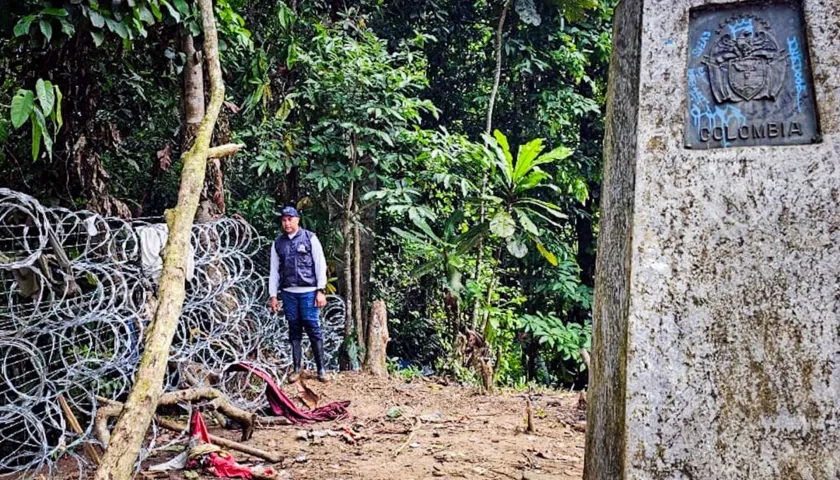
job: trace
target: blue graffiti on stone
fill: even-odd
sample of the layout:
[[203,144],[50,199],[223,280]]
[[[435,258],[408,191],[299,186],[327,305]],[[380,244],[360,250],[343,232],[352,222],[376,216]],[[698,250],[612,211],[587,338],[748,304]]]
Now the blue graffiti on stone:
[[707,73],[704,66],[699,66],[694,69],[696,78],[697,79],[703,82],[708,85],[709,81],[707,77]]
[[[711,130],[718,128],[722,129],[728,127],[734,121],[738,127],[745,125],[747,120],[740,109],[732,105],[728,105],[723,108],[712,104],[706,97],[698,84],[698,78],[705,80],[697,69],[688,69],[688,80],[690,103],[690,113],[694,127],[696,128],[699,136],[701,128],[706,126]],[[722,142],[723,147],[729,147],[729,142],[723,137]]]
[[793,73],[794,83],[796,90],[797,111],[801,113],[801,102],[802,96],[805,92],[807,87],[804,77],[803,68],[803,53],[799,45],[796,37],[791,37],[787,39],[788,47],[788,52],[791,63],[791,68]]
[[710,38],[711,38],[711,32],[704,31],[701,36],[692,52],[692,53],[696,58],[703,54]]
[[754,29],[753,20],[749,18],[741,18],[727,25],[731,34],[733,38],[738,38],[738,34],[742,32],[748,32],[754,35]]

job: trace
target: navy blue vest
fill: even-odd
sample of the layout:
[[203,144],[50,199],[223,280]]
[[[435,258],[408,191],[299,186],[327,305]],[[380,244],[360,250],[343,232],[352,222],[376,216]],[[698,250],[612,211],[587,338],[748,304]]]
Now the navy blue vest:
[[291,240],[285,232],[277,237],[274,243],[274,248],[279,258],[279,276],[281,288],[296,287],[317,287],[314,260],[312,252],[311,239],[313,233],[307,230],[301,229]]

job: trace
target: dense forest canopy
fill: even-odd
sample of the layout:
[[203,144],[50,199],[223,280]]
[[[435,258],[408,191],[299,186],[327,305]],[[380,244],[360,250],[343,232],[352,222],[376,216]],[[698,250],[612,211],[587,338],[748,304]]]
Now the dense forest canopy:
[[[356,365],[363,345],[367,310],[374,299],[384,299],[393,323],[389,353],[404,376],[425,368],[486,384],[520,385],[531,380],[558,386],[581,385],[587,380],[579,349],[588,346],[599,194],[601,146],[613,0],[215,0],[226,98],[213,144],[243,143],[246,147],[235,156],[210,162],[197,221],[237,213],[271,239],[279,232],[279,207],[293,204],[303,211],[305,226],[319,233],[329,258],[330,289],[346,297],[349,311],[344,366]],[[202,61],[200,15],[190,0],[0,0],[0,145],[0,185],[31,194],[46,203],[125,217],[159,216],[176,201],[181,155],[203,116],[209,92]]]

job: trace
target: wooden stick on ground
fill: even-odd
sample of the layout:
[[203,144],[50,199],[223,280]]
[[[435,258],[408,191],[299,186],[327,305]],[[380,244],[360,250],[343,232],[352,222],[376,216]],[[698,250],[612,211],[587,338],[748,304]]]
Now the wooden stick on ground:
[[526,396],[526,403],[527,425],[527,433],[535,433],[535,429],[533,415],[533,408],[531,400],[529,396]]
[[[64,414],[71,429],[77,434],[82,435],[84,432],[75,416],[63,396],[60,393],[57,398],[60,406]],[[100,458],[95,448],[91,444],[86,442],[84,445],[88,456],[95,465],[99,466],[101,462]]]
[[[94,431],[98,439],[105,444],[108,445],[110,435],[107,428],[108,419],[119,416],[123,408],[122,403],[97,397],[103,404],[98,410],[95,419]],[[210,434],[210,441],[219,446],[251,455],[275,463],[281,463],[283,459],[281,455],[264,451],[241,443],[215,436]],[[173,404],[186,399],[214,398],[215,403],[224,398],[221,393],[212,389],[194,389],[190,391],[171,392],[162,396],[159,405]],[[175,421],[156,416],[155,420],[160,426],[179,433],[188,430],[186,426]],[[226,416],[237,412],[240,419],[245,415],[252,415],[231,405],[225,405],[232,410],[225,411]],[[216,393],[222,396],[217,397]]]
[[421,427],[422,423],[418,417],[415,418],[415,423],[411,430],[410,429],[409,435],[405,442],[398,448],[395,451],[393,455],[394,457],[398,456],[405,447],[409,445],[413,439],[417,431]]
[[[284,457],[279,454],[269,452],[237,442],[212,435],[208,435],[213,444],[232,450],[235,450],[246,454],[266,460],[272,463],[282,463]],[[187,426],[166,418],[156,417],[155,419],[158,425],[170,430],[180,433],[187,430]]]

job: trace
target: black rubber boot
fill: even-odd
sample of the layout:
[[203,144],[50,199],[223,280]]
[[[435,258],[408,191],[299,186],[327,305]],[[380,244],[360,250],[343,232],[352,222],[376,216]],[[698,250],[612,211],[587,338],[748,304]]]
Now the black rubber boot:
[[314,358],[317,368],[317,372],[319,381],[324,382],[328,381],[327,377],[323,362],[323,340],[317,340],[312,343],[312,349]]
[[294,383],[299,379],[301,366],[302,354],[301,340],[291,340],[292,350],[293,372],[288,378],[289,383]]

